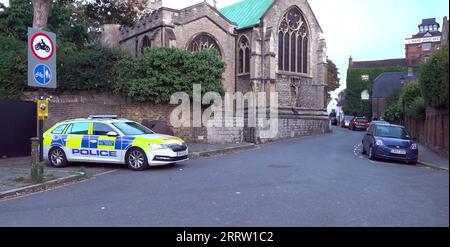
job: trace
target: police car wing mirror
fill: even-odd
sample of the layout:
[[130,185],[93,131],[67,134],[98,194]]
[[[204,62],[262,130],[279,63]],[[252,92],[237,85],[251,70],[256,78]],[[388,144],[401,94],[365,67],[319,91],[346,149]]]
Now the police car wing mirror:
[[107,133],[107,136],[113,137],[117,137],[118,135],[118,133],[114,131],[111,131]]

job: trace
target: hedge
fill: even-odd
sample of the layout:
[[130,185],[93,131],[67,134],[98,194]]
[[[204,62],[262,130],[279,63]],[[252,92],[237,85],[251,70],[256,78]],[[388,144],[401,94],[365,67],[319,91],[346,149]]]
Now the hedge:
[[192,97],[193,84],[201,84],[203,93],[211,91],[217,92],[223,95],[224,91],[222,83],[222,75],[225,69],[225,64],[214,50],[205,50],[194,53],[173,48],[154,48],[150,49],[146,49],[142,55],[134,59],[128,56],[122,56],[117,64],[116,69],[117,80],[115,81],[114,92],[123,94],[136,101],[149,101],[157,103],[162,102],[169,102],[172,94],[176,92],[185,92]]

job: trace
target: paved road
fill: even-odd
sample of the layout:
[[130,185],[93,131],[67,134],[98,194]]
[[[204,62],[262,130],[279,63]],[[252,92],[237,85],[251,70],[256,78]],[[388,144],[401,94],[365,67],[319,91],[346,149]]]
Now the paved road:
[[393,163],[371,162],[356,152],[363,133],[336,128],[333,134],[317,137],[310,137],[262,146],[257,150],[208,159],[192,160],[180,165],[161,168],[154,168],[144,172],[134,172],[123,169],[82,183],[13,200],[0,202],[0,226],[445,226],[449,227],[449,180],[448,173],[432,171],[424,168]]

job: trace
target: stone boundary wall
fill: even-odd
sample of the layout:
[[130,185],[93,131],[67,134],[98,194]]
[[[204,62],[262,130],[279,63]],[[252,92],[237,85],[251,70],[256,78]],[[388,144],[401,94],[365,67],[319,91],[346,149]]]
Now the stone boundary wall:
[[[118,115],[119,117],[129,119],[140,123],[144,120],[158,120],[167,122],[170,126],[170,115],[172,111],[177,105],[147,103],[149,102],[140,103],[128,100],[120,96],[103,93],[76,92],[72,93],[57,94],[47,93],[46,96],[49,100],[49,117],[44,123],[44,130],[46,130],[58,122],[65,120],[79,118],[84,118],[90,115]],[[302,109],[279,108],[279,128],[276,137],[269,139],[261,140],[258,136],[258,128],[240,127],[236,127],[236,120],[245,120],[234,117],[227,117],[223,116],[222,123],[215,123],[223,126],[227,123],[235,127],[211,127],[172,128],[176,136],[182,137],[185,141],[193,143],[205,143],[216,144],[249,142],[262,143],[270,141],[314,134],[325,133],[329,122],[327,116],[323,115],[323,111]],[[35,101],[37,98],[37,92],[27,92],[22,96],[22,100],[30,100]],[[244,121],[246,127],[246,121]]]

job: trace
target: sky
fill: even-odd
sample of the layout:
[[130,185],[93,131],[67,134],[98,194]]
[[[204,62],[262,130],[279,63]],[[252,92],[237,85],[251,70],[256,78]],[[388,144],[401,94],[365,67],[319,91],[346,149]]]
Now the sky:
[[[424,18],[435,18],[440,25],[444,16],[449,16],[449,2],[445,0],[308,0],[324,32],[327,44],[327,56],[336,63],[340,73],[341,83],[341,88],[332,93],[332,97],[337,97],[338,92],[346,87],[346,73],[350,54],[354,61],[377,60],[405,57],[404,44],[404,39],[418,32],[418,26]],[[186,7],[204,0],[163,0],[163,6],[178,9]],[[219,8],[241,1],[239,0],[217,0],[217,7]],[[212,6],[214,0],[207,0]],[[8,0],[0,0],[4,4]]]

